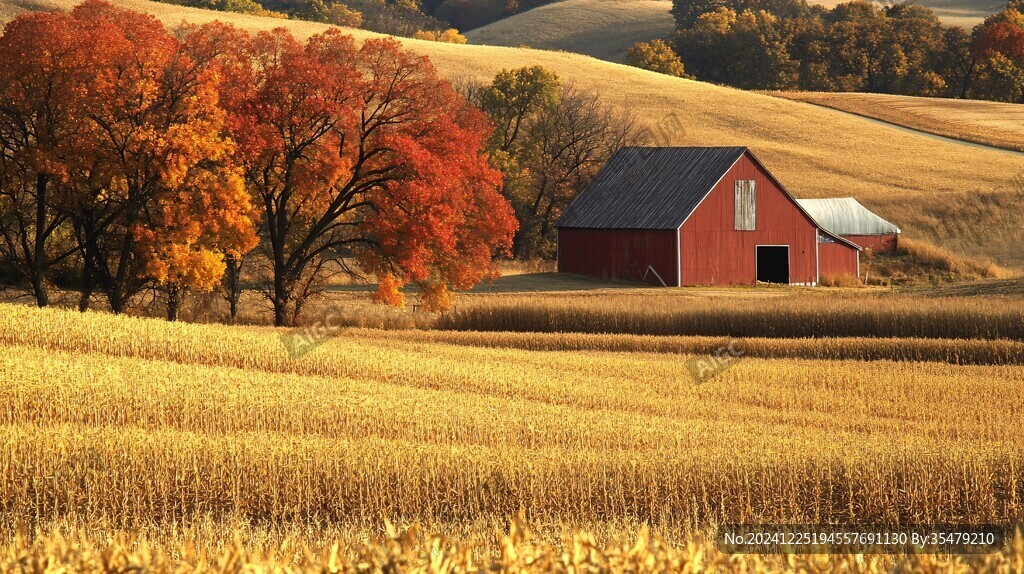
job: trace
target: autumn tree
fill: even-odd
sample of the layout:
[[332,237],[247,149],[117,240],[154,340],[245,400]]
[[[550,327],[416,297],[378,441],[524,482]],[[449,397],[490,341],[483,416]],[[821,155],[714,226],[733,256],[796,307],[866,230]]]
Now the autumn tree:
[[551,258],[556,254],[555,224],[569,205],[604,165],[615,151],[624,146],[644,143],[635,117],[623,114],[602,103],[598,94],[569,85],[561,90],[556,100],[543,107],[529,128],[518,153],[525,175],[513,191],[513,201],[520,223],[515,244],[516,256],[524,259]]
[[39,12],[24,15],[11,22],[0,39],[0,210],[5,214],[0,251],[8,264],[21,274],[38,306],[46,306],[49,300],[46,282],[50,269],[76,253],[76,246],[67,235],[67,215],[61,192],[68,176],[69,164],[81,141],[86,120],[79,108],[85,88],[93,82],[95,66],[93,47],[87,42],[78,22],[65,15]]
[[650,42],[639,42],[630,47],[627,53],[627,60],[630,65],[644,69],[676,77],[685,77],[684,65],[677,54],[673,50],[664,40],[656,39]]
[[363,24],[363,14],[341,3],[322,0],[310,0],[296,14],[303,19],[339,26],[358,28]]
[[507,154],[518,141],[524,128],[536,113],[557,100],[561,85],[557,75],[541,66],[533,66],[512,70],[502,70],[487,87],[475,91],[476,103],[483,109],[494,126],[491,146],[495,151]]
[[979,62],[979,67],[975,84],[977,94],[986,99],[1016,103],[1024,103],[1024,16],[1012,3],[1002,12],[987,18],[985,22],[975,29],[972,49]]
[[618,113],[602,103],[596,94],[562,84],[555,74],[541,67],[501,71],[490,85],[467,90],[491,120],[495,130],[490,142],[492,154],[504,173],[502,191],[514,207],[520,225],[513,244],[516,258],[553,257],[555,250],[554,224],[568,205],[619,147],[641,143],[635,117]]
[[413,36],[414,39],[424,40],[444,43],[463,44],[467,44],[467,38],[456,29],[451,28],[443,31],[421,30],[416,32]]
[[[230,219],[231,223],[212,222],[213,215],[225,215],[221,208],[246,208],[234,199],[238,192],[226,183],[238,169],[232,165],[234,145],[226,135],[225,114],[219,107],[217,77],[209,66],[195,59],[153,17],[119,9],[98,0],[90,0],[71,11],[69,17],[80,24],[80,32],[96,58],[94,74],[78,104],[87,120],[87,130],[68,175],[68,211],[84,261],[83,301],[87,303],[93,284],[103,293],[115,314],[123,311],[134,296],[154,281],[176,289],[203,288],[220,267],[212,260],[245,244],[233,238],[245,226],[244,217]],[[205,268],[193,275],[185,268],[197,262],[194,253],[200,253]],[[222,237],[219,229],[239,223]]]
[[218,285],[225,273],[227,260],[239,260],[257,245],[254,222],[257,214],[246,189],[240,170],[217,170],[194,170],[172,193],[164,194],[147,210],[145,223],[136,227],[134,235],[143,265],[143,276],[154,280],[167,296],[167,320],[176,321],[183,295],[189,290],[210,291]]
[[308,297],[315,295],[325,276],[356,261],[362,271],[386,280],[381,285],[416,284],[433,296],[429,302],[443,301],[448,288],[464,289],[492,273],[492,256],[507,249],[516,224],[509,207],[497,191],[501,175],[490,167],[483,151],[487,122],[437,76],[429,61],[403,52],[394,40],[370,40],[357,48],[351,38],[335,30],[313,37],[304,45],[282,30],[252,35],[220,25],[193,30],[187,42],[198,52],[215,53],[222,75],[221,99],[229,114],[229,125],[238,145],[236,155],[244,169],[247,187],[261,210],[262,250],[268,262],[272,283],[268,293],[278,326],[295,323]]

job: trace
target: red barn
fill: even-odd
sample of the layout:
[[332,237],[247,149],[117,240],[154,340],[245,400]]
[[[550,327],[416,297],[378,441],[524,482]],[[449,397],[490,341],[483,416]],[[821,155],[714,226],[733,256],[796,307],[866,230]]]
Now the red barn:
[[746,147],[705,147],[649,148],[629,147],[618,151],[558,220],[558,271],[602,278],[630,280],[665,286],[773,283],[815,285],[824,277],[844,275],[859,276],[859,246],[820,227]]
[[895,251],[898,245],[899,236],[901,232],[900,228],[867,209],[854,198],[828,198],[826,199],[801,199],[797,201],[823,228],[864,248],[876,251]]

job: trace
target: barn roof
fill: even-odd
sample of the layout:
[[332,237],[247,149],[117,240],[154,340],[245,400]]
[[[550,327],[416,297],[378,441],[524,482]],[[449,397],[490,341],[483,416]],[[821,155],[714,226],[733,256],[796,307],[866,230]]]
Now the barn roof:
[[797,199],[798,203],[808,212],[815,221],[826,230],[837,235],[886,235],[900,233],[900,229],[895,225],[882,218],[869,210],[853,198],[831,198],[827,199]]
[[624,147],[614,154],[593,180],[569,207],[557,223],[562,228],[678,229],[715,185],[748,149],[744,147]]

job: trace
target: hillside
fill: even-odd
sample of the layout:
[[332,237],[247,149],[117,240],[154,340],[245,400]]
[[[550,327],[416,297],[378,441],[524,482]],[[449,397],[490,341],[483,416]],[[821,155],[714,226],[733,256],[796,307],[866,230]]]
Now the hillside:
[[635,43],[670,37],[674,29],[674,21],[669,11],[672,2],[666,0],[565,0],[534,9],[467,32],[466,36],[472,44],[515,47],[524,46],[540,49],[572,52],[614,62],[624,62],[627,49]]
[[1024,151],[1024,106],[1013,104],[988,101],[917,97],[885,94],[806,92],[771,92],[772,95],[815,104],[849,112],[941,136],[1017,151]]
[[[1024,169],[1024,156],[1000,150],[984,149],[899,130],[873,121],[817,106],[688,80],[678,79],[574,54],[515,48],[448,44],[403,39],[406,47],[429,57],[446,77],[486,81],[503,68],[535,64],[546,66],[577,86],[599,92],[605,101],[625,111],[634,112],[649,127],[657,145],[748,145],[795,195],[805,197],[852,196],[902,227],[907,235],[935,241],[970,255],[989,257],[1004,265],[1024,266],[1024,253],[1017,249],[1016,219],[1004,210],[978,211],[975,202],[979,191],[998,199],[1012,191],[1012,179]],[[304,37],[327,28],[323,25],[193,9],[141,0],[117,0],[120,6],[152,13],[169,25],[189,22],[229,21],[249,30],[263,30],[283,26]],[[65,8],[75,5],[72,0],[4,0],[2,12],[9,16],[19,10]],[[373,36],[369,32],[353,30],[357,39]]]

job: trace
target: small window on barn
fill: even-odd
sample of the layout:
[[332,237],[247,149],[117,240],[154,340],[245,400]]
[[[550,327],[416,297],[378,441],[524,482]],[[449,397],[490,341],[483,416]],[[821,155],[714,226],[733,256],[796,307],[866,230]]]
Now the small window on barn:
[[735,183],[735,230],[740,231],[754,231],[756,227],[756,201],[755,180],[737,180]]

